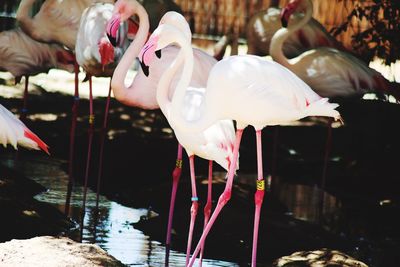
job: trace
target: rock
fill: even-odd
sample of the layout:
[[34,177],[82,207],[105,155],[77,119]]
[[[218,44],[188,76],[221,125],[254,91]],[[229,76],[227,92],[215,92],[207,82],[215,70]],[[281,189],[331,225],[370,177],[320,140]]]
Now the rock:
[[84,266],[91,267],[101,266],[114,267],[125,266],[119,261],[105,252],[105,251],[96,245],[79,243],[65,237],[60,237],[42,236],[24,240],[16,240],[16,239],[0,244],[0,266],[8,267],[13,266],[36,266],[59,267],[73,267],[77,266],[84,267]]
[[272,267],[368,267],[366,264],[351,257],[339,251],[335,250],[330,250],[325,248],[320,250],[308,251],[304,251],[296,252],[288,256],[284,256],[278,259],[273,263]]

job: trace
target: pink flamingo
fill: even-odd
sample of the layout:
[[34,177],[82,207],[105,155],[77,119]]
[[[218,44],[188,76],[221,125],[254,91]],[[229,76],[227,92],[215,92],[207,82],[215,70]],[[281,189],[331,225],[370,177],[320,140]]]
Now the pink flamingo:
[[[291,70],[309,85],[315,92],[324,97],[348,96],[357,94],[361,95],[367,92],[378,91],[395,94],[396,98],[399,97],[399,92],[394,90],[392,85],[378,72],[370,68],[362,61],[350,54],[333,48],[321,47],[311,49],[292,59],[288,59],[284,53],[284,42],[298,30],[305,26],[312,18],[313,8],[312,1],[308,0],[293,0],[282,10],[281,19],[283,27],[276,32],[271,40],[270,53],[274,60]],[[291,19],[291,15],[298,9],[305,9],[305,13],[300,20],[295,23],[288,23]]]
[[[150,65],[146,72],[151,73],[148,78],[143,72],[139,71],[130,85],[126,87],[124,81],[128,70],[132,63],[138,55],[148,36],[149,25],[147,13],[141,5],[135,0],[120,0],[115,4],[114,15],[108,25],[108,35],[111,40],[115,39],[116,32],[121,21],[124,21],[134,14],[138,16],[140,21],[138,33],[136,37],[124,55],[117,67],[114,73],[111,84],[114,95],[121,102],[127,105],[134,106],[146,109],[154,109],[159,108],[156,98],[156,90],[159,79],[169,64],[173,61],[179,50],[177,47],[169,46],[162,50],[162,58],[156,63]],[[197,212],[197,195],[194,180],[194,154],[202,156],[206,151],[200,151],[199,144],[195,147],[191,148],[191,138],[176,132],[178,140],[182,141],[187,150],[190,161],[192,184],[192,196],[191,223],[189,229],[187,253],[187,262],[190,256],[192,233]],[[178,144],[178,151],[177,155],[176,166],[173,172],[173,181],[168,223],[166,241],[166,263],[168,263],[168,258],[170,245],[173,214],[175,203],[175,198],[182,167],[182,146]],[[217,61],[198,49],[193,49],[196,63],[196,74],[192,78],[192,83],[205,86],[208,75],[208,71]],[[191,39],[191,32],[184,18],[176,13],[167,12],[159,23],[173,24],[185,32],[187,38]],[[207,202],[204,208],[205,218],[205,225],[208,221],[211,210],[211,195],[212,161],[209,164],[209,188]],[[234,136],[233,126],[229,126],[229,131],[222,135],[220,141],[223,145],[223,149],[216,149],[215,152],[229,153],[231,138],[225,135],[230,133],[231,130]],[[223,166],[227,166],[225,158],[216,161]],[[197,141],[209,142],[207,138],[200,136]],[[215,158],[209,151],[209,155],[204,157],[213,159]],[[169,95],[172,96],[174,90],[170,90]]]
[[39,42],[32,39],[18,28],[7,31],[0,32],[0,70],[10,72],[15,78],[17,84],[20,81],[22,76],[25,76],[25,90],[23,96],[23,105],[21,118],[25,118],[27,110],[28,81],[29,77],[41,73],[47,73],[52,68],[57,68],[66,70],[71,72],[73,70],[74,56],[69,52],[58,45],[54,44],[48,44]]
[[49,155],[48,147],[39,137],[26,127],[24,123],[3,106],[0,103],[0,145],[3,145],[5,147],[9,144],[13,146],[16,150],[18,145],[30,149],[39,150],[41,149]]
[[[281,28],[280,16],[281,8],[271,6],[266,10],[255,13],[249,20],[246,27],[246,35],[248,47],[248,54],[253,54],[263,56],[270,54],[270,43],[275,32]],[[340,50],[346,50],[341,43],[331,36],[319,22],[312,17],[303,27],[297,29],[286,41],[283,46],[283,52],[290,58],[294,57],[310,49],[323,46],[336,48]],[[302,20],[303,14],[296,12],[291,16],[291,24],[296,25]]]
[[[86,8],[83,13],[81,18],[75,46],[76,56],[77,63],[85,70],[89,77],[89,99],[90,103],[89,126],[89,135],[87,161],[86,166],[82,210],[82,227],[84,221],[87,188],[90,165],[92,141],[93,140],[94,122],[92,86],[92,76],[111,77],[117,64],[128,46],[127,33],[127,26],[125,23],[118,34],[118,43],[115,48],[109,41],[106,35],[106,26],[107,22],[112,16],[114,5],[109,3],[95,3]],[[98,203],[100,179],[102,172],[102,165],[104,141],[106,132],[111,92],[111,86],[110,86],[107,99],[103,124],[102,139],[100,150],[100,160],[98,178],[97,199],[96,203]]]
[[[301,119],[307,116],[326,116],[340,119],[340,114],[334,109],[339,105],[329,103],[327,98],[321,98],[306,84],[290,71],[284,67],[274,62],[269,62],[257,56],[232,56],[216,63],[210,72],[205,93],[199,97],[200,109],[195,117],[191,116],[183,118],[185,114],[185,100],[187,91],[200,90],[199,86],[193,88],[190,82],[194,64],[193,53],[189,40],[178,30],[172,26],[164,24],[159,26],[153,33],[144,47],[139,57],[143,60],[142,65],[147,66],[154,59],[154,51],[161,49],[172,43],[178,44],[181,49],[176,59],[162,76],[157,89],[157,99],[167,118],[174,128],[187,133],[194,134],[202,131],[219,120],[228,119],[235,119],[237,123],[237,130],[232,161],[230,165],[226,186],[193,254],[188,266],[192,266],[200,250],[205,239],[221,210],[230,199],[238,152],[243,129],[249,125],[255,127],[257,140],[257,157],[258,169],[257,190],[255,194],[255,212],[253,242],[252,266],[256,266],[256,258],[258,231],[261,207],[264,194],[264,186],[261,145],[261,130],[268,125],[276,125]],[[172,99],[168,98],[168,91],[171,85],[172,79],[183,64],[183,70]]]
[[[276,32],[272,38],[270,46],[270,54],[274,60],[291,70],[310,86],[315,92],[323,97],[345,97],[355,95],[360,95],[372,91],[392,94],[398,99],[400,99],[400,94],[399,89],[388,81],[378,72],[368,67],[365,63],[349,53],[332,48],[322,47],[311,49],[291,59],[287,58],[284,53],[284,43],[298,30],[303,28],[308,22],[312,20],[313,6],[312,1],[308,0],[292,0],[282,11],[281,18],[283,27]],[[331,125],[329,125],[322,175],[322,188],[324,187],[328,158],[330,152],[332,131]],[[305,14],[301,18],[294,23],[292,14],[297,10],[305,10]]]

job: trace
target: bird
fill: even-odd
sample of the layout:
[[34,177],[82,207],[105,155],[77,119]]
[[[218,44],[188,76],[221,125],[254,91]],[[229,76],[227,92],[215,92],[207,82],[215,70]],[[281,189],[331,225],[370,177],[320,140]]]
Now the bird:
[[25,76],[25,91],[23,97],[23,105],[21,118],[25,117],[27,110],[28,77],[36,75],[40,73],[47,73],[50,69],[55,68],[62,69],[71,72],[73,71],[74,57],[70,52],[59,45],[42,43],[32,39],[19,28],[16,28],[11,30],[0,32],[0,71],[9,71],[15,78],[16,84],[20,81],[22,76]]
[[[312,1],[308,0],[293,0],[282,10],[281,17],[281,22],[283,27],[276,32],[272,38],[270,46],[270,54],[273,60],[281,64],[292,71],[305,82],[318,94],[323,97],[343,97],[355,95],[363,95],[364,93],[374,91],[386,93],[392,93],[398,100],[400,95],[398,91],[378,72],[371,68],[365,63],[349,53],[334,48],[322,47],[313,48],[291,59],[287,58],[284,53],[283,44],[290,36],[294,35],[295,31],[303,27],[312,19],[313,7]],[[304,9],[305,6],[305,13],[300,20],[295,23],[291,22],[291,16],[297,9]]]
[[[270,125],[277,125],[298,120],[308,116],[325,116],[340,119],[340,114],[336,109],[338,104],[330,103],[327,98],[323,98],[318,95],[305,83],[292,72],[278,63],[267,61],[260,57],[252,55],[230,56],[216,63],[209,73],[205,93],[198,96],[196,113],[188,113],[185,105],[187,92],[205,90],[196,86],[190,85],[190,80],[193,73],[193,52],[190,41],[178,30],[171,25],[163,24],[154,31],[138,56],[142,61],[142,67],[152,63],[156,51],[172,43],[176,44],[180,47],[180,51],[175,60],[163,74],[157,88],[157,100],[173,129],[194,135],[206,129],[218,121],[226,119],[236,120],[236,134],[233,153],[225,188],[211,217],[187,266],[192,266],[200,250],[205,239],[221,210],[230,199],[238,152],[243,131],[248,125],[252,125],[256,131],[258,174],[255,201],[256,208],[255,213],[253,239],[252,266],[256,266],[256,254],[260,211],[263,199],[265,187],[265,181],[263,177],[261,143],[261,132],[264,127]],[[184,68],[172,98],[168,98],[168,92],[172,79],[180,67]]]
[[[38,0],[22,0],[17,10],[16,17],[22,30],[34,39],[42,42],[51,43],[57,43],[65,46],[72,51],[74,51],[81,17],[84,10],[91,4],[97,2],[94,0],[82,0],[70,1],[48,0],[44,1],[39,10],[33,17],[31,16],[34,3]],[[101,0],[104,2],[112,3],[115,1],[109,0]]]
[[[281,8],[272,6],[266,10],[260,11],[251,16],[246,26],[246,36],[248,49],[247,54],[253,54],[261,56],[265,56],[270,54],[270,46],[271,40],[275,32],[281,28],[280,16]],[[297,29],[286,41],[283,46],[283,53],[290,58],[297,56],[307,50],[323,46],[335,48],[341,50],[346,50],[343,45],[330,35],[324,27],[318,21],[312,18],[302,27]],[[299,23],[303,17],[303,14],[296,12],[291,16],[291,24],[294,25]]]
[[[143,70],[139,70],[131,84],[127,88],[124,82],[128,69],[139,53],[147,39],[149,30],[148,16],[144,8],[135,0],[120,0],[116,2],[113,17],[108,24],[107,30],[110,40],[114,39],[121,21],[124,21],[134,14],[138,16],[140,21],[138,33],[116,68],[112,78],[111,85],[114,95],[118,101],[130,106],[134,106],[146,109],[158,109],[160,107],[156,99],[156,90],[159,79],[167,67],[174,59],[180,50],[174,46],[168,46],[161,51],[162,56],[157,62],[157,64],[151,64],[148,69]],[[212,151],[213,147],[208,138],[201,135],[193,139],[192,136],[188,136],[175,131],[178,141],[179,141],[176,166],[173,172],[173,182],[166,240],[166,262],[168,262],[168,255],[170,246],[172,222],[176,191],[182,167],[182,144],[185,148],[190,160],[191,175],[194,184],[194,154],[207,159],[215,160],[213,153],[220,152],[230,153],[231,146],[229,144],[231,140],[229,135],[234,133],[233,123],[225,121],[225,125],[230,129],[225,133],[221,133],[220,140],[217,138],[214,140],[224,144],[222,148],[218,148]],[[208,76],[208,72],[217,61],[207,54],[197,49],[193,49],[196,66],[196,73],[192,78],[192,83],[205,86]],[[179,13],[173,12],[168,12],[160,19],[160,24],[172,24],[180,28],[186,34],[186,38],[191,39],[191,33],[186,21]],[[191,242],[195,216],[197,212],[197,194],[193,186],[192,196],[193,200],[191,222],[188,238],[187,259],[188,261],[191,248]],[[207,222],[209,217],[211,206],[211,192],[209,191],[207,202],[205,206],[205,221]],[[226,156],[216,161],[227,169]],[[205,151],[199,144],[210,144],[208,147],[211,151]],[[172,97],[175,86],[167,93]],[[212,177],[209,174],[209,184]],[[145,72],[151,75],[146,77]],[[208,165],[212,168],[212,162]]]
[[[83,69],[87,73],[89,81],[89,102],[90,107],[89,122],[89,134],[88,149],[86,167],[84,182],[84,187],[81,222],[83,227],[85,211],[87,188],[89,174],[94,126],[93,99],[92,90],[92,76],[103,77],[111,77],[115,68],[129,44],[127,37],[128,29],[126,22],[121,26],[118,35],[118,44],[114,47],[106,36],[106,26],[107,22],[112,16],[114,5],[109,3],[94,3],[89,6],[83,11],[79,27],[77,34],[75,47],[76,61]],[[103,124],[103,129],[102,140],[100,148],[100,160],[98,176],[98,184],[102,173],[102,167],[103,149],[108,116],[108,112],[111,94],[111,88],[110,86],[107,99]],[[97,189],[97,200],[100,192]],[[83,229],[81,228],[81,234]]]
[[0,103],[0,145],[3,145],[5,148],[9,144],[15,148],[16,150],[18,146],[24,147],[28,149],[40,150],[41,149],[48,154],[49,154],[48,146],[35,134],[31,130],[27,128],[23,122],[2,105]]

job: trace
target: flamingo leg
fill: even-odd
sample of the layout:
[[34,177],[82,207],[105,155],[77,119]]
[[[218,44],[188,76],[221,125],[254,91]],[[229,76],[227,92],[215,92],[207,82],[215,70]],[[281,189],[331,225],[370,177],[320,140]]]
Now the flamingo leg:
[[104,119],[103,124],[101,135],[100,148],[99,163],[99,167],[97,180],[96,195],[96,211],[98,211],[99,197],[101,182],[103,166],[103,156],[104,150],[105,138],[107,133],[108,121],[109,110],[111,94],[111,79],[110,81],[109,90],[106,102]]
[[28,89],[29,83],[29,76],[27,75],[25,75],[25,85],[23,97],[23,107],[21,111],[21,121],[25,121],[26,120],[27,112],[28,111],[27,108]]
[[192,199],[191,213],[191,217],[189,229],[188,239],[186,255],[186,265],[188,264],[190,257],[191,247],[194,227],[198,209],[198,198],[197,194],[195,176],[194,159],[194,155],[189,156],[190,166],[191,185],[192,189],[192,196],[191,201]]
[[[213,162],[211,159],[209,162],[208,181],[208,182],[207,202],[204,208],[204,226],[203,230],[205,229],[206,225],[207,225],[211,214],[212,202],[212,178]],[[200,257],[199,264],[200,267],[202,266],[202,263],[204,251],[205,239],[204,241],[201,245]]]
[[70,202],[72,190],[73,185],[75,181],[73,173],[74,159],[74,151],[75,139],[76,125],[78,113],[79,101],[79,81],[78,77],[79,71],[79,66],[75,60],[74,66],[75,80],[75,86],[74,99],[72,109],[72,116],[70,132],[69,160],[68,173],[69,179],[68,183],[66,200],[64,213],[67,217],[69,214],[70,206]]
[[257,189],[255,195],[255,211],[254,224],[253,239],[252,262],[251,266],[256,267],[257,246],[258,240],[258,234],[261,208],[263,201],[265,190],[265,181],[263,177],[263,172],[262,153],[261,130],[256,130],[257,153],[257,164],[258,168]]
[[89,173],[91,156],[92,145],[94,128],[94,122],[93,105],[92,84],[92,78],[93,77],[89,76],[89,92],[90,108],[89,121],[89,125],[88,136],[89,134],[88,143],[88,149],[86,167],[85,173],[84,188],[83,197],[82,208],[80,236],[81,241],[82,241],[83,235],[83,231],[85,212],[86,204],[87,190]]
[[169,256],[171,241],[171,234],[173,218],[175,204],[176,194],[182,170],[182,147],[179,143],[178,145],[177,156],[175,169],[173,170],[172,177],[172,187],[170,205],[168,221],[167,229],[166,242],[166,243],[165,267],[169,265]]
[[228,176],[224,192],[220,196],[217,205],[208,223],[203,231],[202,235],[189,263],[188,267],[191,267],[194,263],[195,260],[201,249],[201,245],[205,240],[214,223],[222,209],[226,204],[230,200],[236,163],[237,165],[238,154],[241,138],[243,133],[243,129],[238,129],[236,132],[236,136],[233,154],[233,159],[231,159],[231,164],[228,172]]

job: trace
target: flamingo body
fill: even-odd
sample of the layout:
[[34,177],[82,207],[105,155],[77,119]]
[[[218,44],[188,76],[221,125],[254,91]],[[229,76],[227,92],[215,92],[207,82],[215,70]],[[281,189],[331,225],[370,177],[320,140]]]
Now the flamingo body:
[[47,44],[36,41],[32,39],[22,31],[19,29],[13,29],[15,30],[4,31],[0,33],[0,70],[4,71],[8,71],[15,77],[19,77],[25,75],[35,75],[43,72],[47,72],[52,68],[57,68],[66,70],[72,72],[73,70],[73,56],[67,51],[60,46],[55,44]]
[[20,120],[4,107],[5,106],[0,105],[0,145],[3,145],[5,147],[9,144],[13,146],[16,150],[18,145],[30,149],[38,150],[42,149],[44,151],[49,155],[48,147],[42,140],[25,126]]
[[[54,42],[64,45],[73,51],[75,48],[77,34],[82,13],[88,6],[98,1],[92,0],[78,0],[70,1],[48,0],[44,1],[39,10],[32,18],[30,14],[33,4],[38,0],[22,0],[17,11],[17,19],[22,29],[30,36],[34,39],[43,42],[51,43]],[[112,3],[115,1],[109,0],[101,0],[104,2]]]

